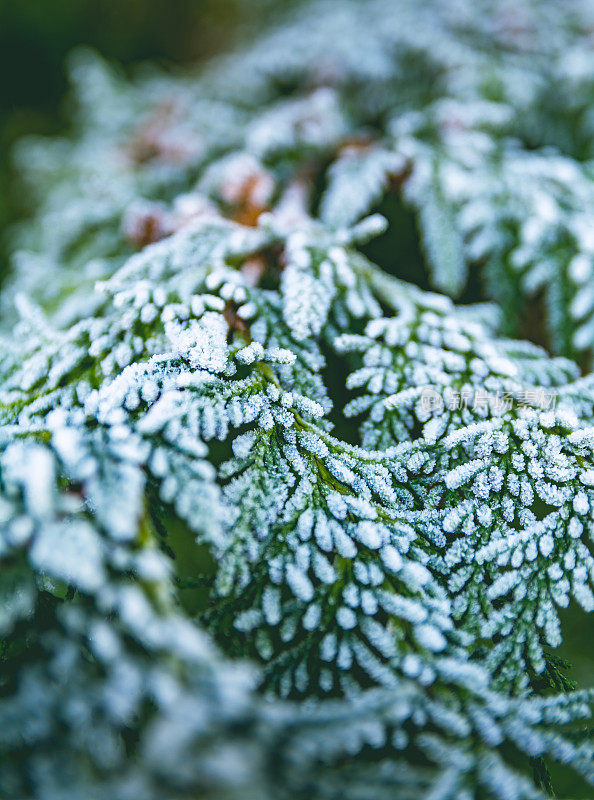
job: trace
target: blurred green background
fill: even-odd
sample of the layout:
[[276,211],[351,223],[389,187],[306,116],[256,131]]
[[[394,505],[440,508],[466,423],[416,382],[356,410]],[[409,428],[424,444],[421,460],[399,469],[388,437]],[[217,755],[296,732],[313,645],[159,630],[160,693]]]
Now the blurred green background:
[[[67,55],[77,45],[86,44],[95,48],[103,55],[127,65],[147,59],[171,63],[197,62],[236,45],[254,30],[268,23],[281,4],[268,0],[0,0],[0,233],[23,212],[25,205],[11,167],[10,152],[15,139],[26,133],[54,134],[67,126],[62,103],[67,86],[64,64]],[[7,255],[5,237],[0,236],[0,276],[4,273]]]

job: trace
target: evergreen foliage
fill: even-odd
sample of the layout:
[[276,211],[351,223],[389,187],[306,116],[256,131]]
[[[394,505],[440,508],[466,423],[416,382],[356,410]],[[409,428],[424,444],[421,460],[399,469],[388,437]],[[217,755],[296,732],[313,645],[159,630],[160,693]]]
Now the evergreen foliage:
[[593,17],[591,3],[344,1],[309,3],[246,51],[220,59],[199,74],[172,75],[146,69],[132,82],[87,51],[72,56],[76,126],[71,139],[22,142],[17,155],[37,209],[14,235],[13,270],[1,294],[3,343],[0,364],[0,546],[1,572],[0,789],[5,798],[217,799],[542,800],[553,797],[556,776],[570,770],[578,787],[594,786],[593,692],[573,686],[555,649],[563,642],[560,610],[571,604],[593,611],[594,391],[587,370],[594,344],[592,180]]

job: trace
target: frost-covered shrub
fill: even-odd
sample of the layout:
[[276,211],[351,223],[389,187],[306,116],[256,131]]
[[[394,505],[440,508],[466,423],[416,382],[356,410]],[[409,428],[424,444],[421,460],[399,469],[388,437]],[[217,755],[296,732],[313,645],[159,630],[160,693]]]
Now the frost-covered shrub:
[[[589,108],[594,97],[591,4],[339,1],[309,4],[247,51],[219,60],[196,76],[146,72],[132,83],[87,52],[71,61],[78,107],[72,139],[24,142],[16,154],[37,207],[32,220],[15,232],[13,269],[1,296],[4,338],[0,366],[0,521],[2,673],[0,699],[0,790],[6,798],[156,798],[314,798],[464,800],[536,800],[552,796],[557,763],[570,768],[580,783],[594,785],[591,692],[573,688],[555,651],[563,639],[559,613],[573,601],[587,612],[594,607],[591,543],[594,496],[594,392],[586,368],[593,349],[592,122]],[[419,258],[410,247],[411,214],[419,230]],[[526,333],[549,348],[508,337]]]

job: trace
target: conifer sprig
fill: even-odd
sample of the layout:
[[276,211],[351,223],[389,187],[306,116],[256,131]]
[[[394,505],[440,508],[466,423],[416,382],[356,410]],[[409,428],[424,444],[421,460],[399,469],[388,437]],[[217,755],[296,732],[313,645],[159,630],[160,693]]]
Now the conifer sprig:
[[[37,203],[32,219],[15,232],[13,269],[0,298],[4,313],[0,384],[0,638],[0,790],[10,798],[146,798],[411,800],[545,800],[552,797],[560,765],[593,786],[592,693],[571,685],[563,658],[553,652],[562,642],[561,608],[594,609],[592,542],[594,494],[594,391],[587,371],[592,348],[591,131],[590,9],[587,4],[428,3],[341,0],[309,3],[252,46],[185,77],[154,73],[131,82],[88,52],[71,61],[78,109],[71,139],[23,142],[17,154]],[[562,89],[553,109],[547,92]]]

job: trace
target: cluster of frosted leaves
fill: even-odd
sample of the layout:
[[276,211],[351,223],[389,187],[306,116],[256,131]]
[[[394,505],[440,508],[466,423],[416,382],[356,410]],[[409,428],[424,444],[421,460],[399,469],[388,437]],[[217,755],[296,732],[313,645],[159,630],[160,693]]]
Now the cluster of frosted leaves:
[[[278,364],[284,389],[301,393],[328,411],[330,404],[319,374],[325,362],[316,339],[321,327],[328,328],[328,339],[338,327],[347,327],[351,320],[379,314],[379,305],[365,283],[366,273],[356,269],[357,259],[351,264],[346,249],[335,244],[337,237],[312,224],[286,237],[286,242],[273,227],[247,228],[221,220],[197,222],[175,235],[136,254],[109,280],[96,287],[101,300],[97,316],[83,318],[65,330],[56,330],[44,317],[40,309],[20,299],[21,317],[15,341],[7,339],[3,362],[3,396],[8,420],[21,410],[25,418],[58,405],[67,406],[83,402],[93,390],[118,377],[111,391],[123,392],[127,368],[150,359],[157,363],[186,361],[192,370],[232,377],[240,373],[230,356],[237,355],[244,368],[262,359],[264,348]],[[281,291],[266,291],[252,285],[249,263],[262,248],[276,245],[283,240],[286,262]],[[142,402],[151,404],[160,390],[156,386],[130,387],[125,408],[133,410]],[[215,426],[221,439],[225,438],[229,424],[217,413],[215,401],[209,428]],[[28,341],[25,353],[19,350],[20,339]]]
[[561,407],[549,412],[526,406],[494,420],[474,423],[447,434],[437,445],[424,448],[427,461],[423,467],[429,477],[421,478],[430,503],[436,503],[442,509],[437,537],[444,544],[437,560],[453,601],[454,617],[463,619],[466,627],[475,634],[478,647],[483,639],[490,642],[487,660],[501,682],[526,686],[532,675],[539,675],[545,668],[544,644],[555,648],[562,642],[558,608],[566,608],[572,598],[587,611],[594,609],[594,562],[591,555],[592,461],[592,427],[584,427],[571,410]]
[[[434,757],[434,768],[418,769],[385,754],[372,765],[346,767],[344,777],[336,777],[336,766],[364,748],[381,749],[381,735],[405,736],[403,728],[412,713],[422,714],[423,699],[409,686],[409,709],[390,714],[391,698],[374,698],[353,708],[335,705],[308,715],[291,706],[262,705],[253,695],[254,670],[221,659],[206,636],[174,607],[169,561],[156,545],[147,519],[133,540],[88,510],[89,453],[82,469],[62,460],[63,442],[74,430],[54,420],[51,445],[31,439],[9,443],[0,456],[0,558],[2,562],[2,675],[0,703],[2,771],[0,785],[3,796],[57,798],[185,798],[206,797],[215,799],[298,797],[360,797],[363,787],[377,785],[377,798],[393,796],[395,791],[426,791],[444,770],[442,758]],[[507,736],[547,736],[554,722],[551,708],[544,703],[527,726],[524,722]],[[584,720],[589,712],[586,698],[576,697],[560,712],[563,719]],[[553,735],[555,742],[569,754],[572,742]],[[533,741],[530,753],[551,747]],[[379,705],[385,718],[376,719],[374,713]],[[521,719],[520,706],[511,712]]]
[[[396,192],[415,210],[432,286],[453,296],[462,293],[471,266],[485,261],[490,294],[506,311],[545,287],[551,345],[565,355],[589,349],[589,165],[512,140],[536,135],[548,112],[542,100],[552,80],[581,90],[557,106],[556,145],[568,150],[566,118],[581,119],[576,138],[588,139],[589,53],[580,33],[592,12],[584,2],[559,12],[554,4],[426,3],[342,2],[314,3],[248,50],[187,79],[147,73],[133,85],[86,53],[75,58],[79,130],[75,140],[25,144],[19,158],[39,199],[38,217],[19,231],[12,277],[1,298],[5,330],[20,313],[16,334],[2,342],[0,407],[7,563],[21,570],[7,587],[6,657],[16,665],[2,695],[8,717],[5,752],[26,754],[7,774],[6,793],[37,795],[25,778],[63,797],[63,775],[77,770],[73,796],[246,796],[393,798],[536,800],[549,795],[510,765],[547,756],[570,765],[593,783],[589,695],[527,696],[540,683],[556,686],[544,648],[560,642],[557,610],[572,599],[591,610],[592,380],[532,345],[494,338],[498,323],[491,307],[459,307],[386,274],[362,257],[359,246],[381,230],[382,221],[367,214]],[[231,656],[247,656],[260,663],[259,684],[270,696],[317,699],[296,707],[256,699],[202,640],[205,625]],[[209,600],[190,621],[180,574],[195,578]],[[53,697],[42,732],[34,734],[31,708],[40,696]],[[121,642],[120,649],[96,652],[89,633],[96,626]],[[361,426],[348,444],[332,432],[348,429],[340,407]],[[64,727],[78,758],[67,760],[59,742]],[[116,670],[129,663],[140,690]],[[555,395],[558,409],[544,413],[538,403]]]
[[[447,130],[438,134],[438,142],[428,143],[414,131],[406,131],[397,144],[398,151],[416,165],[404,191],[413,206],[417,207],[428,259],[433,268],[433,280],[436,287],[457,296],[464,288],[469,265],[479,265],[487,294],[500,305],[509,320],[520,320],[526,312],[529,303],[541,298],[548,340],[554,352],[570,355],[590,350],[594,331],[592,280],[594,245],[592,238],[592,167],[550,150],[527,152],[514,140],[499,142],[489,137],[482,119],[480,130]],[[463,129],[476,121],[465,119],[464,109],[446,107],[437,109],[437,129],[440,117],[458,115]],[[510,333],[518,334],[517,323],[508,323]]]
[[[242,434],[234,443],[236,458],[222,468],[222,478],[228,480],[224,495],[238,511],[233,526],[233,537],[219,567],[217,590],[225,599],[211,612],[223,641],[231,642],[239,636],[248,652],[268,662],[269,682],[282,694],[350,693],[362,684],[395,685],[394,669],[408,668],[424,672],[419,659],[406,660],[407,654],[423,651],[434,653],[444,651],[452,628],[449,603],[424,565],[427,558],[415,540],[414,514],[403,515],[413,505],[406,488],[394,488],[392,477],[380,460],[342,444],[311,425],[286,424],[267,431]],[[427,666],[427,680],[434,672]]]
[[[96,515],[90,516],[86,507],[89,455],[85,456],[86,469],[75,469],[58,455],[72,430],[54,415],[51,447],[32,442],[10,444],[2,455],[3,559],[5,567],[3,634],[5,679],[0,709],[3,724],[2,751],[13,758],[2,779],[6,796],[19,795],[26,781],[33,781],[32,796],[62,797],[66,779],[72,791],[87,796],[146,797],[177,796],[240,797],[248,789],[263,797],[307,790],[321,797],[357,797],[364,786],[378,797],[433,787],[446,797],[471,797],[475,781],[498,797],[531,798],[542,795],[492,753],[492,748],[504,740],[531,757],[548,754],[573,765],[590,778],[589,749],[561,736],[558,727],[569,722],[585,723],[590,714],[588,697],[577,695],[560,700],[510,702],[490,691],[485,670],[447,657],[430,667],[409,655],[404,677],[391,682],[390,691],[362,693],[352,705],[333,703],[308,712],[280,706],[260,709],[246,693],[246,677],[216,658],[193,624],[171,611],[167,563],[145,529],[132,543],[124,541],[121,529],[99,526]],[[411,746],[420,751],[435,767],[420,771],[393,754]],[[366,767],[366,758],[336,774],[336,763],[371,750],[380,753],[382,761]],[[77,489],[59,491],[54,470]],[[427,686],[450,690],[438,700],[427,693]],[[25,759],[19,753],[24,739],[32,749]],[[438,729],[432,736],[422,732],[428,727]]]
[[592,266],[594,255],[592,236],[592,165],[549,150],[528,151],[509,135],[510,110],[501,104],[487,103],[468,105],[454,100],[438,100],[422,115],[410,113],[395,121],[383,143],[349,150],[332,164],[320,211],[329,224],[348,223],[375,206],[390,186],[390,176],[406,174],[402,190],[404,199],[416,212],[433,287],[458,297],[467,285],[469,268],[479,269],[486,294],[503,308],[509,332],[517,336],[529,303],[542,298],[546,335],[553,352],[569,355],[590,351],[593,338]]
[[[451,463],[436,448],[437,435],[381,453],[349,445],[332,436],[325,414],[330,404],[319,375],[325,363],[316,340],[337,344],[353,324],[381,325],[379,298],[409,320],[425,313],[444,354],[465,340],[496,378],[508,374],[488,358],[487,335],[473,310],[454,317],[462,328],[443,341],[437,299],[383,276],[348,245],[361,229],[334,234],[310,222],[283,234],[283,220],[266,219],[258,229],[205,220],[133,256],[110,280],[99,287],[101,315],[83,319],[64,331],[56,330],[28,308],[14,353],[5,359],[2,401],[4,439],[25,435],[46,442],[58,460],[69,503],[74,495],[87,533],[70,543],[74,527],[59,515],[50,541],[29,532],[24,539],[41,558],[37,568],[86,595],[102,584],[102,570],[120,568],[152,597],[154,579],[142,542],[144,525],[156,525],[166,550],[174,548],[170,529],[173,516],[186,522],[188,539],[207,544],[217,566],[205,621],[226,649],[263,662],[262,686],[284,697],[342,695],[357,698],[354,705],[324,705],[310,718],[286,721],[296,738],[285,757],[296,773],[302,748],[311,760],[328,750],[330,759],[366,748],[378,749],[388,759],[376,776],[379,790],[410,791],[392,752],[395,747],[409,763],[410,780],[456,799],[480,785],[494,797],[536,798],[542,795],[492,752],[504,739],[533,759],[548,754],[572,765],[590,780],[589,745],[563,738],[557,727],[589,716],[589,697],[579,695],[515,703],[491,690],[488,670],[467,661],[474,648],[474,624],[454,625],[464,614],[441,568],[452,551],[444,550],[441,519],[462,496],[464,476],[453,487]],[[262,248],[281,244],[285,269],[293,264],[326,292],[323,330],[311,331],[322,292],[316,288],[297,297],[282,277],[277,291],[254,286],[247,265]],[[544,385],[572,376],[565,363],[553,364],[539,352],[521,347],[507,356],[519,375],[534,380],[540,368]],[[340,778],[331,778],[317,763],[320,796],[341,796]],[[417,750],[439,771],[439,779],[413,769]],[[230,443],[226,462],[212,469],[214,441]],[[508,569],[505,562],[486,559],[494,582]],[[354,288],[365,279],[369,301],[353,305]],[[38,484],[21,492],[32,504],[45,501]],[[440,477],[453,492],[445,507],[434,484]],[[370,776],[346,778],[350,790],[365,785]],[[430,359],[420,350],[418,369],[426,369]],[[487,642],[496,640],[500,631],[480,632]],[[432,372],[426,379],[441,389],[443,385]],[[349,735],[337,733],[349,719]],[[426,500],[420,504],[417,478]],[[96,534],[106,530],[109,544]],[[289,711],[276,712],[285,721]]]
[[426,532],[441,549],[441,569],[454,602],[454,616],[464,620],[478,640],[497,641],[487,659],[500,680],[526,686],[530,674],[540,674],[545,668],[544,643],[556,648],[562,640],[556,607],[566,607],[571,596],[588,612],[594,600],[591,589],[594,563],[590,555],[592,484],[591,410],[588,378],[568,383],[575,373],[570,361],[547,359],[541,350],[528,344],[496,339],[475,319],[466,319],[446,298],[425,295],[423,305],[407,303],[407,287],[402,286],[400,314],[368,322],[366,336],[343,334],[336,341],[337,350],[362,354],[362,365],[349,376],[346,386],[363,390],[346,408],[346,414],[363,415],[361,434],[364,445],[389,451],[394,442],[412,440],[411,454],[404,453],[397,459],[408,464],[407,487],[422,499],[421,509],[434,509],[434,518],[420,516]]
[[[9,443],[0,456],[0,545],[2,565],[2,686],[0,702],[2,769],[0,785],[4,797],[163,797],[191,797],[204,789],[215,797],[230,797],[259,780],[259,754],[240,729],[255,724],[249,692],[252,678],[248,670],[222,662],[205,635],[175,611],[171,603],[170,566],[152,538],[147,521],[124,532],[122,516],[105,518],[105,513],[89,514],[90,502],[115,502],[121,511],[121,491],[104,481],[110,497],[97,498],[95,473],[107,459],[82,452],[79,464],[61,460],[64,442],[74,430],[56,422],[51,445],[31,438]],[[134,506],[133,485],[124,472],[128,498]]]
[[[62,326],[95,311],[100,301],[88,289],[97,280],[108,278],[137,246],[170,234],[198,216],[228,213],[244,219],[283,200],[294,177],[298,174],[303,202],[331,227],[347,226],[368,213],[386,192],[399,191],[416,212],[434,288],[459,296],[472,266],[481,265],[487,294],[504,305],[509,320],[542,290],[546,303],[546,334],[554,351],[568,355],[591,350],[592,308],[591,176],[590,153],[591,56],[587,36],[593,20],[589,4],[524,3],[520,5],[434,1],[421,8],[411,0],[400,0],[397,11],[385,0],[309,3],[242,53],[219,59],[201,73],[183,78],[145,69],[131,86],[120,73],[83,51],[71,60],[77,97],[77,137],[73,140],[31,141],[19,150],[19,165],[39,199],[38,224],[25,226],[18,237],[11,292],[5,293],[4,318],[11,324],[10,298],[17,289],[35,297]],[[322,186],[321,200],[313,195]]]
[[[560,702],[550,700],[507,702],[488,691],[484,671],[452,664],[446,674],[450,684],[485,699],[469,703],[470,722],[454,697],[432,700],[416,681],[402,681],[397,692],[369,692],[349,706],[335,702],[309,710],[260,703],[249,691],[254,678],[246,668],[222,660],[195,625],[173,608],[169,564],[154,542],[148,521],[132,542],[91,516],[85,502],[89,457],[83,470],[63,461],[56,444],[70,429],[54,419],[52,444],[43,444],[31,438],[10,443],[0,457],[2,596],[2,676],[0,702],[2,770],[0,785],[4,797],[163,798],[204,797],[231,800],[249,795],[261,799],[283,797],[356,798],[371,790],[375,798],[411,796],[407,792],[439,791],[441,797],[473,797],[467,778],[476,769],[480,786],[504,788],[495,797],[537,798],[544,796],[491,752],[493,745],[504,739],[530,757],[550,753],[563,762],[572,760],[588,777],[591,769],[587,749],[558,734],[558,726],[571,722],[584,723],[590,714],[588,698],[577,695]],[[422,729],[429,725],[443,731],[419,739],[418,749],[433,766],[416,767],[397,755],[407,744],[411,726]],[[485,743],[471,749],[467,744],[473,733]],[[367,752],[375,754],[371,762],[352,757]]]
[[563,359],[548,359],[542,349],[527,342],[496,338],[490,318],[490,308],[455,307],[447,297],[420,292],[409,285],[391,281],[391,305],[395,312],[394,316],[376,318],[367,323],[364,334],[342,334],[335,339],[334,346],[339,353],[348,355],[356,367],[347,378],[346,387],[357,394],[345,408],[345,415],[362,420],[360,430],[363,444],[370,449],[385,449],[397,442],[422,437],[427,441],[436,441],[449,432],[478,421],[500,416],[518,404],[549,406],[556,400],[556,392],[577,376],[577,369],[571,361]]

